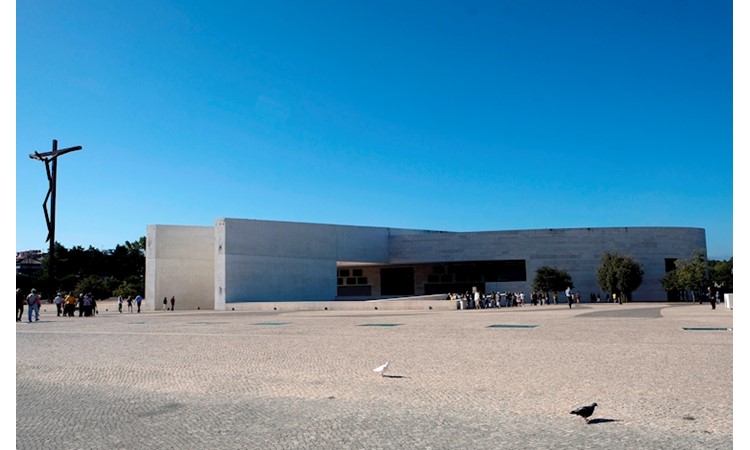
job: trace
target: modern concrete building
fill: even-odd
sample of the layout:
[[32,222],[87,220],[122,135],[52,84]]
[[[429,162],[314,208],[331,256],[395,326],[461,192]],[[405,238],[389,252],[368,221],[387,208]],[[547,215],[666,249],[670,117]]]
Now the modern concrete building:
[[146,308],[159,308],[163,297],[176,296],[176,309],[238,309],[261,302],[291,302],[357,300],[464,292],[475,287],[482,292],[529,291],[538,267],[548,266],[567,271],[586,302],[591,293],[601,293],[596,280],[596,272],[604,252],[616,252],[633,257],[643,265],[645,275],[641,287],[632,294],[633,301],[667,301],[667,294],[661,289],[660,280],[677,259],[690,258],[694,251],[706,248],[705,229],[669,227],[623,227],[474,232],[453,232],[235,219],[218,219],[213,227],[150,225],[147,231],[146,267]]

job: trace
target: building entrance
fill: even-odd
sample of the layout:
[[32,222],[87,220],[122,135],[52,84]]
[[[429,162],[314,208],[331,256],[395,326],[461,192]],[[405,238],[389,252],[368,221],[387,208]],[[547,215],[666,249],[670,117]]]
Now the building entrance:
[[387,296],[396,295],[414,295],[415,291],[414,274],[414,269],[411,267],[402,267],[398,268],[381,268],[381,295]]

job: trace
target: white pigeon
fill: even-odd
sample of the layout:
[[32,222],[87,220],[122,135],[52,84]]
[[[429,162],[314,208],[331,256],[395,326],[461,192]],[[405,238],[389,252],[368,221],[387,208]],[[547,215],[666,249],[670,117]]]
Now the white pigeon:
[[373,372],[382,374],[380,375],[383,376],[384,376],[385,372],[389,365],[389,361],[386,362],[386,363],[374,369],[373,368]]

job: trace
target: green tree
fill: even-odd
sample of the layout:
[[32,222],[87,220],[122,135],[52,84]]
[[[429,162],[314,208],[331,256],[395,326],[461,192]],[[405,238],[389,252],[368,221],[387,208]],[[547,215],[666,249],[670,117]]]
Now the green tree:
[[65,293],[71,292],[75,291],[76,286],[79,281],[79,277],[74,274],[69,274],[57,278],[57,288],[58,292]]
[[132,242],[126,241],[124,245],[118,245],[109,255],[107,263],[107,274],[121,280],[134,275],[143,275],[145,272],[145,236],[136,241]]
[[108,298],[124,285],[137,293],[143,293],[145,288],[145,255],[146,239],[145,235],[134,242],[126,241],[124,245],[118,245],[113,251],[102,251],[90,246],[86,249],[78,245],[68,249],[59,243],[55,243],[55,281],[48,280],[48,256],[42,258],[42,270],[36,275],[30,276],[17,274],[16,286],[26,292],[33,287],[46,298],[52,298],[56,292],[45,292],[51,289],[57,292],[91,293],[98,299]]
[[709,265],[706,256],[705,249],[701,249],[694,252],[690,259],[684,260],[679,259],[675,261],[675,269],[664,276],[661,281],[662,287],[666,290],[677,290],[689,293],[692,301],[696,301],[696,296],[702,294],[710,284],[709,277]]
[[138,286],[132,283],[127,281],[122,281],[118,287],[113,290],[113,296],[121,296],[124,298],[129,297],[134,298],[142,292],[142,291],[138,289]]
[[733,292],[733,257],[726,261],[719,261],[713,260],[709,261],[709,275],[711,284],[717,289],[723,292]]
[[676,270],[672,270],[667,272],[664,277],[660,280],[662,287],[665,291],[681,290],[679,282],[678,274]]
[[532,283],[532,289],[537,292],[557,292],[565,290],[568,287],[573,287],[572,279],[568,272],[549,266],[542,266],[537,269],[535,277]]
[[30,276],[25,274],[17,273],[16,276],[16,288],[20,288],[22,292],[27,293],[33,288],[36,288],[38,280],[37,277]]
[[597,278],[600,288],[605,291],[618,294],[621,299],[627,300],[631,295],[641,284],[643,280],[644,271],[642,265],[632,257],[619,254],[615,252],[605,252],[602,256],[601,263],[597,271]]
[[111,291],[108,290],[104,279],[96,275],[91,275],[78,282],[75,289],[76,293],[91,294],[96,299],[105,299],[111,297]]

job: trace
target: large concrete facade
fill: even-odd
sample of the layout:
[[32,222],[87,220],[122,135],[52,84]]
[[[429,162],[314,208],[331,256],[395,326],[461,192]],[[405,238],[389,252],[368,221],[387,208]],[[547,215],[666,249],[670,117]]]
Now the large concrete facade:
[[146,287],[147,307],[160,308],[159,299],[176,295],[178,309],[232,309],[256,302],[355,300],[452,292],[470,286],[486,291],[529,291],[537,268],[551,266],[568,272],[586,301],[590,293],[601,293],[596,281],[596,272],[604,252],[616,252],[633,257],[643,265],[645,275],[641,287],[633,293],[633,301],[665,301],[668,297],[659,284],[672,260],[690,258],[694,251],[706,248],[705,230],[696,228],[652,227],[588,228],[477,232],[450,232],[234,219],[218,219],[213,227],[149,226],[147,236]]
[[163,297],[171,298],[175,296],[175,309],[214,309],[215,254],[214,250],[215,234],[213,227],[173,226],[151,225],[147,230],[146,263],[146,278],[145,297],[143,306],[146,310],[161,309]]

